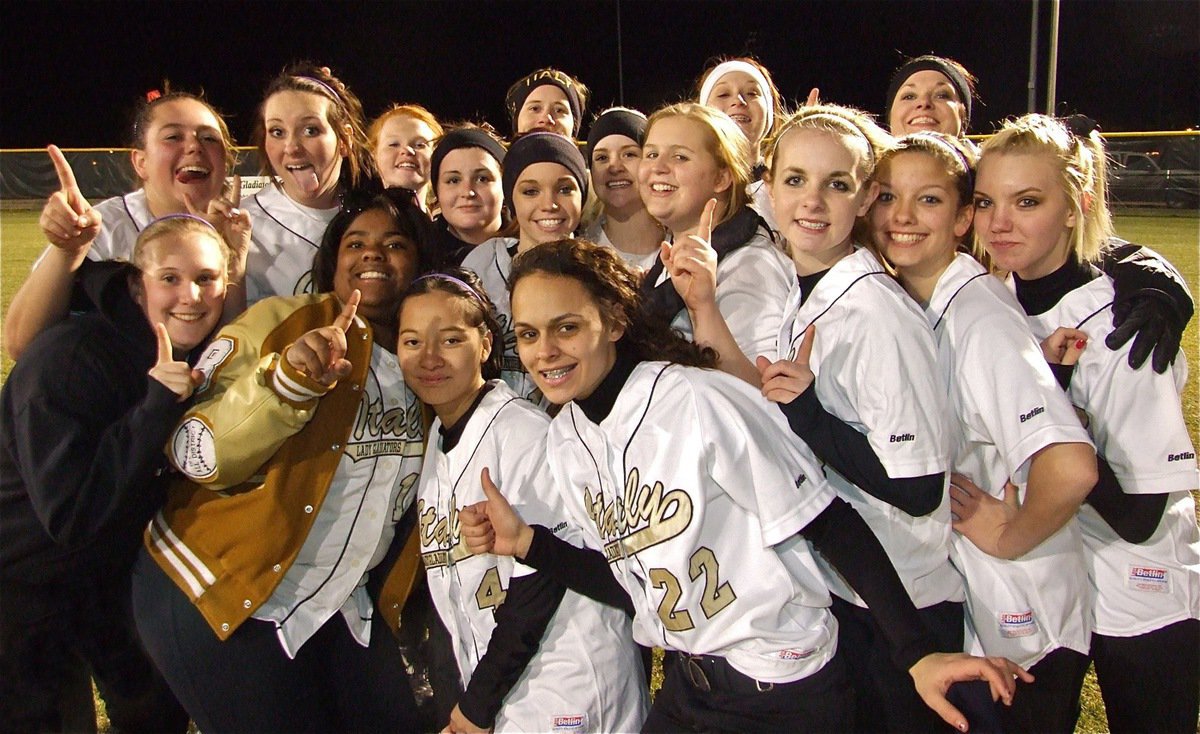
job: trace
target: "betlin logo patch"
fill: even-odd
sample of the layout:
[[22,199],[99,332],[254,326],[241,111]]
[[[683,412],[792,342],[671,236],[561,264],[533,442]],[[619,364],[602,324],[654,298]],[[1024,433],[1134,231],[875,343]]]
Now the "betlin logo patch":
[[1044,406],[1038,406],[1030,411],[1020,415],[1020,422],[1023,423],[1045,412]]
[[1163,568],[1134,565],[1130,565],[1127,578],[1127,585],[1131,590],[1154,593],[1170,593],[1170,579],[1167,569]]
[[999,632],[1002,638],[1017,638],[1033,635],[1037,630],[1037,624],[1032,610],[1027,610],[1022,612],[998,614]]
[[915,435],[910,433],[905,433],[898,435],[894,434],[890,435],[889,442],[893,443],[910,442],[915,441]]
[[586,727],[586,716],[582,714],[568,715],[554,716],[552,719],[552,732],[570,732],[583,731]]
[[1195,459],[1196,457],[1195,453],[1186,451],[1180,453],[1168,454],[1167,461],[1170,462],[1182,461]]

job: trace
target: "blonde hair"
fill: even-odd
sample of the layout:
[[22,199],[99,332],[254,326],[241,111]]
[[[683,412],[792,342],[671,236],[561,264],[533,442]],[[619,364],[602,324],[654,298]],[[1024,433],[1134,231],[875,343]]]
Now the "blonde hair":
[[152,222],[139,234],[132,252],[131,261],[135,267],[144,272],[151,267],[156,258],[157,250],[154,246],[161,239],[172,236],[177,237],[190,234],[210,238],[217,243],[221,259],[223,276],[228,274],[229,250],[222,237],[213,226],[191,215],[168,215]]
[[859,109],[835,104],[820,104],[804,107],[790,115],[779,127],[779,131],[764,144],[765,161],[769,171],[774,174],[775,154],[782,139],[793,130],[804,129],[824,131],[856,142],[852,143],[861,153],[856,172],[863,182],[869,181],[873,175],[880,155],[893,144],[893,138],[876,123],[871,115]]
[[646,130],[646,140],[657,122],[667,118],[682,117],[699,123],[706,130],[707,150],[716,160],[719,166],[729,171],[733,180],[726,209],[717,224],[723,223],[749,204],[750,200],[746,190],[751,180],[752,172],[757,157],[753,145],[733,120],[723,113],[700,104],[687,102],[669,105],[658,110],[649,117]]
[[1012,153],[1039,154],[1049,156],[1059,174],[1059,182],[1078,223],[1071,231],[1071,251],[1082,261],[1096,260],[1102,246],[1113,234],[1111,214],[1107,201],[1107,162],[1103,140],[1095,129],[1075,135],[1061,121],[1043,114],[1028,114],[1018,118],[1007,120],[1000,131],[984,142],[981,148],[980,163],[989,155]]

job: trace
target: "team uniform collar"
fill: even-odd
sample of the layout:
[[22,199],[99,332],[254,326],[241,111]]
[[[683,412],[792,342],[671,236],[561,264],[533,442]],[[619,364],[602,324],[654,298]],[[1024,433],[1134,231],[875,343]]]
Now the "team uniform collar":
[[491,382],[486,382],[477,394],[471,405],[463,415],[456,421],[454,425],[449,427],[439,424],[438,431],[441,437],[442,451],[448,453],[459,443],[470,420],[485,398],[495,385]]
[[1030,315],[1038,315],[1046,312],[1056,305],[1062,296],[1086,284],[1101,274],[1093,265],[1080,262],[1073,252],[1064,265],[1044,277],[1031,280],[1023,280],[1015,273],[1011,273],[1017,298],[1026,313]]
[[935,328],[941,321],[954,300],[962,290],[978,279],[989,277],[989,273],[981,264],[968,254],[959,251],[939,279],[924,311],[930,325]]
[[578,406],[592,423],[599,425],[610,413],[622,389],[633,371],[641,361],[618,341],[616,360],[613,367],[593,392],[586,398],[576,401]]

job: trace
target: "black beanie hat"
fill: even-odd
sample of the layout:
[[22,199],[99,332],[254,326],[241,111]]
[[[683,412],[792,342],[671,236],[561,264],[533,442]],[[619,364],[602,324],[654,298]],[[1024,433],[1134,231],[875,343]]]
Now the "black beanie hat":
[[533,72],[512,85],[506,95],[506,107],[509,112],[513,133],[517,134],[517,122],[520,111],[525,101],[533,90],[544,85],[555,86],[562,90],[567,97],[574,121],[572,135],[578,135],[582,119],[583,109],[587,98],[582,98],[574,79],[563,72],[550,68],[545,68]]
[[969,128],[972,111],[972,103],[971,88],[968,80],[949,60],[933,55],[924,55],[911,60],[900,67],[893,75],[888,87],[884,113],[884,120],[890,120],[890,112],[897,93],[906,80],[918,71],[929,70],[937,71],[947,78],[955,88],[960,101],[964,106],[963,133]]
[[440,138],[437,142],[431,158],[431,181],[436,183],[438,179],[441,165],[445,157],[453,150],[468,147],[476,147],[484,150],[494,157],[502,167],[505,159],[505,150],[501,143],[480,128],[467,127],[453,130]]
[[648,123],[646,116],[635,110],[617,107],[609,109],[601,114],[591,125],[587,139],[587,145],[585,151],[585,157],[590,167],[593,149],[601,140],[610,135],[623,135],[635,141],[640,145],[643,143]]
[[581,189],[582,200],[586,201],[588,193],[588,176],[583,155],[573,141],[557,133],[545,132],[532,132],[521,136],[510,147],[507,153],[502,173],[502,184],[506,206],[511,207],[513,190],[520,175],[529,165],[541,162],[552,162],[565,166],[576,179]]

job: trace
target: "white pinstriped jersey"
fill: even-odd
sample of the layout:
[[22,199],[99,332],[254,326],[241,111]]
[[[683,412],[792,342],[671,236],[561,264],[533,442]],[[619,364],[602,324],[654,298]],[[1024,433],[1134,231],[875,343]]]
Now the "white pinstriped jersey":
[[552,421],[547,443],[550,466],[572,523],[582,528],[587,546],[603,551],[636,608],[634,635],[638,642],[692,653],[722,656],[739,671],[760,681],[783,682],[810,676],[832,658],[836,647],[836,622],[827,608],[830,600],[808,543],[796,534],[827,507],[834,496],[807,448],[790,433],[780,411],[742,381],[720,372],[647,361],[634,367],[608,415],[599,425],[592,423],[577,404],[570,401]]
[[509,280],[513,258],[509,251],[509,247],[515,247],[518,242],[517,238],[497,237],[488,240],[473,248],[464,259],[462,266],[475,272],[480,278],[486,292],[493,302],[503,335],[502,369],[501,378],[519,395],[537,402],[540,398],[540,392],[521,364],[516,347],[516,338],[513,329]]
[[[783,307],[794,279],[795,267],[770,238],[766,230],[760,226],[749,243],[728,255],[717,264],[715,301],[740,350],[752,360],[759,355],[769,355],[774,352],[775,342],[784,319]],[[684,334],[690,341],[693,337],[693,329],[687,310],[682,308],[670,325]],[[670,276],[664,268],[656,284],[666,281]]]
[[[932,333],[925,316],[869,250],[859,249],[830,268],[801,306],[801,292],[794,280],[777,346],[778,359],[792,359],[807,327],[815,323],[816,331],[810,363],[819,400],[824,409],[864,434],[890,478],[914,477],[946,472],[946,488],[950,463],[946,390],[938,372]],[[949,562],[951,537],[949,496],[944,486],[942,503],[932,514],[916,518],[872,496],[826,465],[824,469],[831,484],[863,517],[879,539],[916,607],[923,608],[945,601],[964,600],[962,578]],[[821,558],[833,593],[860,606],[866,605],[834,569]]]
[[101,229],[86,255],[93,261],[115,260],[131,260],[134,247],[139,234],[154,218],[148,208],[145,191],[139,189],[121,196],[112,197],[101,202],[94,207],[101,215]]
[[1060,326],[1076,327],[1089,335],[1089,347],[1083,351],[1072,376],[1069,393],[1072,403],[1087,412],[1090,433],[1100,455],[1107,460],[1126,494],[1168,494],[1166,513],[1149,541],[1135,545],[1120,539],[1110,526],[1087,504],[1080,509],[1079,517],[1095,592],[1094,632],[1114,636],[1131,636],[1146,633],[1187,618],[1200,618],[1200,531],[1197,527],[1194,502],[1189,492],[1200,484],[1195,454],[1182,413],[1179,394],[1186,380],[1186,358],[1180,353],[1172,369],[1165,374],[1156,374],[1148,363],[1134,371],[1127,364],[1129,345],[1114,352],[1103,345],[1111,329],[1113,292],[1111,279],[1102,275],[1067,294],[1049,312],[1028,318],[1036,338],[1043,339]]
[[288,197],[278,185],[269,185],[242,204],[249,213],[252,226],[252,242],[247,256],[246,293],[248,306],[264,298],[275,295],[290,296],[316,292],[311,273],[313,260],[327,226],[339,209],[320,210],[300,205]]
[[[1053,443],[1092,443],[1065,395],[1058,386],[1013,294],[970,256],[960,253],[941,276],[925,311],[936,337],[939,366],[948,387],[954,416],[950,429],[955,468],[997,499],[1003,499],[1005,482],[1011,478],[1023,499],[1031,456]],[[951,559],[966,578],[968,648],[975,653],[1004,656],[1027,668],[1062,646],[1087,655],[1091,631],[1090,594],[1083,545],[1077,521],[1073,520],[1018,560],[1003,560],[987,554],[955,532]]]
[[[472,556],[458,534],[458,512],[465,506],[485,499],[479,479],[482,468],[489,468],[492,479],[526,521],[554,528],[564,513],[544,465],[548,416],[497,379],[473,412],[457,444],[448,452],[442,450],[438,419],[431,430],[418,492],[421,551],[434,603],[451,636],[464,687],[486,651],[495,626],[495,611],[503,602],[510,579],[534,572],[512,558],[490,555]],[[628,618],[620,611],[567,590],[541,641],[538,651],[506,697],[494,726],[496,732],[553,731],[557,721],[580,721],[571,731],[638,731],[645,717],[648,703]],[[559,537],[581,544],[577,531],[558,531]]]

